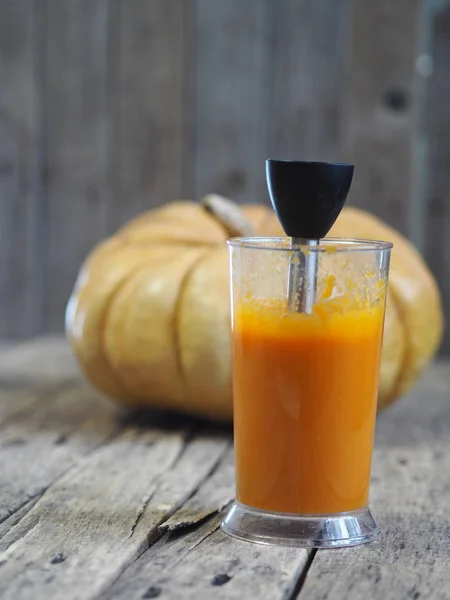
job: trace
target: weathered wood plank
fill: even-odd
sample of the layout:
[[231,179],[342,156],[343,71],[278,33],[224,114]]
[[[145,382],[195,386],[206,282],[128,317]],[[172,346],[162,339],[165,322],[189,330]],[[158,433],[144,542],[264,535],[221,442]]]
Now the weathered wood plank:
[[27,386],[21,386],[15,383],[9,383],[0,382],[0,427],[12,417],[23,412],[29,411],[34,404],[38,404],[42,398],[49,394],[58,390],[61,386],[56,386],[40,387],[31,389]]
[[431,51],[434,62],[433,73],[429,80],[426,115],[426,128],[428,136],[428,175],[427,204],[425,230],[425,255],[439,283],[443,298],[443,303],[447,326],[447,330],[442,347],[443,353],[450,353],[450,331],[448,325],[450,321],[450,280],[448,276],[450,261],[450,174],[449,170],[450,150],[450,120],[449,116],[450,90],[450,4],[442,4],[439,10],[432,16]]
[[[184,599],[212,598],[232,600],[246,598],[257,598],[263,600],[272,600],[292,598],[292,594],[308,560],[308,551],[277,547],[259,546],[232,539],[217,528],[209,535],[212,526],[207,522],[200,531],[200,539],[193,544],[189,535],[171,540],[163,540],[171,546],[169,554],[163,544],[152,547],[149,551],[148,560],[155,561],[154,577],[148,579],[147,593],[145,589],[135,593],[127,588],[120,597],[133,599],[152,597],[150,590],[161,590],[161,597],[173,600]],[[214,522],[219,524],[220,518]],[[162,549],[162,557],[158,555]]]
[[42,91],[39,79],[39,63],[41,59],[41,40],[42,32],[39,3],[34,0],[18,0],[1,4],[0,39],[0,238],[0,337],[28,337],[39,332],[42,325],[42,276],[40,260],[41,252],[38,236],[39,218],[39,184],[41,169],[39,149],[41,141],[40,118]]
[[139,212],[148,208],[179,197],[182,192],[182,155],[184,139],[183,106],[183,68],[184,34],[183,17],[186,3],[182,0],[132,0],[118,0],[112,4],[113,13],[112,42],[110,47],[111,59],[117,66],[112,81],[112,136],[111,177],[113,188],[108,205],[108,230],[112,231]]
[[58,0],[45,0],[46,49],[45,78],[46,187],[48,207],[48,239],[47,243],[45,332],[62,332],[65,307],[81,262],[92,245],[106,234],[106,206],[109,196],[107,175],[110,141],[108,137],[109,100],[107,87],[108,63],[108,0],[65,2]]
[[[205,538],[212,534],[220,526],[220,519],[224,517],[207,519],[211,516],[219,512],[233,500],[235,492],[233,458],[233,452],[231,448],[224,455],[211,475],[203,482],[192,496],[169,518],[158,527],[160,534],[177,531],[177,535],[166,536],[155,547],[151,547],[132,565],[128,568],[113,586],[104,593],[104,598],[142,598],[148,590],[152,581],[156,579],[164,570],[170,569],[173,565],[184,557]],[[206,523],[199,528],[192,527],[206,520]],[[181,541],[173,546],[173,539]]]
[[236,200],[253,202],[267,197],[264,175],[267,115],[266,109],[269,73],[267,68],[269,25],[268,1],[262,0],[228,0],[224,2],[212,2],[208,0],[194,0],[192,4],[194,12],[192,19],[194,30],[194,57],[188,79],[194,87],[195,104],[192,109],[191,149],[185,158],[187,172],[193,174],[193,182],[187,184],[188,192],[198,199],[208,193],[218,193]]
[[26,598],[31,588],[35,598],[59,598],[63,589],[66,598],[94,598],[117,578],[123,570],[145,550],[154,536],[158,536],[158,526],[184,502],[210,473],[227,448],[228,439],[206,434],[187,442],[183,431],[166,432],[130,428],[120,436],[91,454],[81,463],[58,480],[45,494],[25,517],[2,538],[0,545],[4,550],[0,555],[1,572],[0,593],[6,599]]
[[42,404],[48,395],[53,395],[72,382],[80,380],[80,373],[66,340],[59,338],[42,338],[33,340],[29,342],[16,343],[9,348],[5,346],[2,350],[0,356],[0,424],[11,417],[25,411],[29,411],[34,404]]
[[130,566],[111,588],[102,593],[101,600],[109,600],[127,598],[131,600],[135,598],[148,598],[162,596],[162,588],[154,584],[158,576],[163,572],[170,569],[178,562],[183,559],[199,544],[206,538],[214,533],[219,527],[224,514],[219,514],[199,526],[166,535],[152,546],[134,563]]
[[22,385],[50,383],[56,384],[71,380],[76,380],[81,377],[79,369],[69,345],[63,337],[59,336],[54,337],[48,336],[33,339],[27,342],[22,342],[4,350],[1,355],[0,366],[0,384],[6,384],[16,381]]
[[[266,118],[269,124],[268,154],[275,157],[294,158],[306,160],[326,160],[337,161],[341,159],[341,123],[342,95],[345,83],[344,75],[350,14],[348,0],[317,0],[313,2],[294,0],[278,0],[273,6],[273,30],[269,61],[271,74],[270,89],[270,108]],[[259,164],[259,169],[263,174],[263,165]]]
[[23,517],[29,512],[34,505],[38,501],[39,497],[36,496],[27,502],[20,508],[14,512],[0,524],[0,539],[9,532],[10,529],[18,524]]
[[420,44],[421,0],[377,0],[351,0],[351,41],[345,85],[346,92],[342,128],[343,152],[347,160],[354,162],[357,166],[349,202],[373,212],[407,235],[413,230],[410,220],[413,192],[414,147],[416,142],[418,123],[418,86],[423,81],[415,74],[416,60]]
[[[231,500],[234,490],[232,457],[227,436],[217,431],[191,436],[188,422],[170,432],[154,428],[151,421],[141,428],[132,420],[118,422],[116,410],[86,390],[82,393],[73,386],[12,416],[0,430],[1,497],[17,510],[0,525],[0,594],[2,598],[27,599],[32,589],[34,598],[59,598],[63,589],[66,598],[143,598],[155,593],[168,598],[222,597],[295,598],[309,560],[306,552],[254,546],[229,539],[217,529],[221,517],[209,518]],[[450,544],[447,536],[450,525],[446,510],[447,483],[441,474],[448,470],[450,415],[448,400],[450,370],[445,362],[432,366],[413,394],[380,417],[375,461],[372,503],[386,532],[379,542],[363,548],[341,552],[319,552],[308,574],[302,595],[309,598],[357,598],[363,593],[372,598],[418,597],[443,598]],[[25,372],[24,354],[30,366],[39,358],[50,374],[58,369],[36,343],[22,346],[28,351],[20,355],[20,346],[13,350],[9,365]],[[65,345],[50,339],[54,355]],[[420,534],[408,535],[416,527]]]
[[232,453],[228,452],[224,457],[211,477],[204,482],[190,500],[183,505],[159,530],[170,530],[161,540],[147,550],[134,564],[130,566],[114,585],[104,593],[104,599],[136,599],[158,597],[170,599],[224,598],[228,599],[257,598],[274,600],[291,598],[308,559],[308,552],[301,550],[257,546],[233,540],[218,530],[223,514],[209,520],[198,526],[207,516],[219,510],[234,497],[234,474],[232,466]]
[[97,447],[119,430],[118,410],[85,386],[72,384],[72,386],[37,395],[36,400],[4,420],[0,430],[0,522],[19,509],[31,499],[39,496],[59,477],[85,455]]
[[381,415],[378,425],[371,491],[371,503],[382,530],[380,539],[367,546],[348,550],[318,552],[309,571],[300,597],[335,600],[369,598],[376,600],[397,600],[401,598],[429,598],[435,600],[448,598],[448,565],[450,558],[450,519],[447,508],[450,501],[450,489],[446,475],[450,468],[450,409],[449,396],[450,370],[447,363],[433,367],[411,395]]
[[233,500],[235,496],[234,465],[234,455],[231,448],[218,466],[217,470],[208,478],[191,498],[169,519],[160,526],[160,531],[172,531],[193,525],[201,522],[214,513],[219,512]]

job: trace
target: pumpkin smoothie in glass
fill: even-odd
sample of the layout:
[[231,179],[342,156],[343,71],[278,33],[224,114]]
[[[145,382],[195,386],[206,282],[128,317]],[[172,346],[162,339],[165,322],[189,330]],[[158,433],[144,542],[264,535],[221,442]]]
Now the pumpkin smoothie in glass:
[[[225,520],[222,528],[232,535],[265,543],[282,543],[319,546],[350,545],[371,539],[379,532],[368,510],[369,484],[376,412],[390,247],[389,243],[352,240],[323,240],[316,249],[307,251],[317,253],[317,292],[311,313],[289,311],[287,307],[287,276],[291,252],[286,238],[247,238],[230,241],[232,293],[234,416],[236,483],[236,503]],[[330,533],[325,530],[334,519],[336,528]],[[309,526],[307,543],[301,538]]]
[[289,513],[322,514],[354,510],[367,506],[369,478],[374,430],[383,321],[383,299],[367,310],[344,299],[320,300],[314,307],[312,315],[286,312],[285,302],[281,300],[265,301],[249,300],[236,311],[233,336],[236,475],[237,499],[244,504],[271,511]]

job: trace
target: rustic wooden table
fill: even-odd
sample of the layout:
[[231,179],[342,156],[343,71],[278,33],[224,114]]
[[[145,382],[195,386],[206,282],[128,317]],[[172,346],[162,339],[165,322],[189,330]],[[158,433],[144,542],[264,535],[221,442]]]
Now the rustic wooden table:
[[128,415],[93,392],[81,378],[64,340],[48,339],[0,348],[0,596],[1,600],[78,599],[246,599],[401,599],[450,598],[450,363],[434,364],[413,393],[379,417],[372,481],[372,506],[384,531],[377,541],[365,547],[317,552],[259,546],[230,539],[218,529],[222,513],[233,497],[233,469],[230,430],[209,428],[181,417],[170,421],[159,416]]

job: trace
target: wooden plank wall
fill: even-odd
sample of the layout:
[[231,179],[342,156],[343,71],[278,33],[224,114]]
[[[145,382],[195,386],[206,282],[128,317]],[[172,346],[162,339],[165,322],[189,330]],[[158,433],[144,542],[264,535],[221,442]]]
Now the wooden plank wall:
[[416,75],[416,58],[419,53],[421,12],[423,3],[419,0],[381,0],[376,2],[353,0],[352,4],[355,26],[352,31],[351,46],[348,55],[348,74],[344,91],[342,144],[347,158],[357,166],[350,199],[359,206],[375,213],[388,221],[406,235],[410,235],[414,179],[413,175],[414,163],[413,150],[417,140],[418,88],[422,83]]
[[[64,308],[81,261],[91,247],[136,213],[178,197],[198,198],[212,190],[241,201],[267,201],[263,163],[265,156],[356,161],[358,169],[350,201],[380,215],[418,242],[438,275],[442,278],[449,253],[436,240],[448,221],[449,178],[443,166],[450,157],[448,141],[441,133],[446,103],[438,104],[443,93],[450,104],[447,73],[449,34],[444,11],[436,11],[436,0],[285,0],[39,0],[0,0],[0,338],[30,337],[40,333],[62,331]],[[416,68],[426,22],[437,31],[432,40],[436,69],[428,80]],[[424,123],[433,155],[426,172],[434,179],[430,188],[423,183],[425,158],[416,151]],[[450,307],[450,287],[442,286]],[[433,19],[424,19],[433,3]],[[421,121],[425,109],[431,117]]]
[[425,226],[425,245],[424,250],[426,258],[437,278],[445,301],[444,306],[447,325],[447,332],[442,345],[442,352],[450,353],[450,334],[449,330],[450,318],[450,2],[436,2],[436,8],[430,16],[432,34],[430,52],[434,62],[427,92],[425,116],[425,126],[427,133],[427,172]]
[[26,337],[34,333],[43,323],[44,289],[43,273],[44,259],[44,245],[42,241],[45,235],[46,219],[46,209],[42,202],[43,149],[42,144],[42,21],[39,9],[29,0],[17,0],[17,2],[1,2],[0,7],[0,331],[0,337]]

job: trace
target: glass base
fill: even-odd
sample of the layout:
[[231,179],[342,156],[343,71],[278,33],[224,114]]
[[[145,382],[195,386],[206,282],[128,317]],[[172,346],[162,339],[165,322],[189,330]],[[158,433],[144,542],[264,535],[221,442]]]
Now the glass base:
[[244,540],[269,545],[310,548],[338,548],[352,546],[372,541],[380,533],[377,525],[368,508],[330,515],[304,515],[281,513],[272,513],[257,509],[235,502],[221,524],[223,531],[232,536]]

